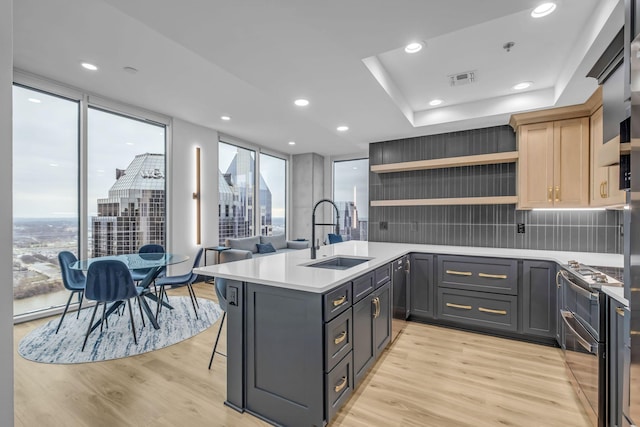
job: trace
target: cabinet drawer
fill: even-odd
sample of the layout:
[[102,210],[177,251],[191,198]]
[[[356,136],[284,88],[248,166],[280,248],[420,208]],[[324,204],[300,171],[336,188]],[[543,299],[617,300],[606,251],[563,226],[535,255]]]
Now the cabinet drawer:
[[440,319],[458,322],[464,324],[517,332],[517,297],[509,295],[490,294],[486,293],[444,288],[438,288],[438,307],[437,314]]
[[377,288],[381,286],[390,280],[391,274],[391,266],[392,265],[388,264],[375,270],[375,288]]
[[513,295],[517,295],[517,261],[508,259],[444,256],[438,256],[438,286],[469,290],[474,290]]
[[347,309],[352,306],[352,283],[348,282],[331,291],[324,295],[323,301],[324,311],[324,318],[325,322],[330,320]]
[[352,350],[352,339],[353,333],[352,318],[352,310],[350,308],[340,315],[324,325],[325,331],[325,372],[329,371],[348,353]]
[[351,353],[348,353],[335,367],[331,372],[325,374],[325,402],[326,406],[325,411],[327,418],[327,423],[329,423],[333,417],[339,410],[344,403],[349,399],[353,391],[353,363]]
[[353,280],[353,295],[354,303],[360,300],[374,290],[374,273],[372,272]]

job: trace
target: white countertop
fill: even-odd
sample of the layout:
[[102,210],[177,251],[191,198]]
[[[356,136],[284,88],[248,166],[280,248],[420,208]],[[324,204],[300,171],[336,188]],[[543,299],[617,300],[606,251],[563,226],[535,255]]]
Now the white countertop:
[[619,302],[627,307],[629,306],[629,302],[624,296],[624,287],[617,287],[602,285],[601,289],[605,294]]
[[[219,277],[317,293],[323,293],[345,282],[383,265],[401,256],[414,252],[423,253],[525,259],[546,260],[564,264],[571,260],[576,260],[585,265],[623,268],[623,256],[618,254],[606,254],[579,252],[473,247],[429,245],[356,241],[348,241],[341,243],[323,246],[317,251],[317,260],[310,260],[310,249],[294,251],[227,263],[196,268],[194,272],[201,275]],[[337,270],[309,267],[305,265],[336,255],[372,258],[366,262],[346,270]]]

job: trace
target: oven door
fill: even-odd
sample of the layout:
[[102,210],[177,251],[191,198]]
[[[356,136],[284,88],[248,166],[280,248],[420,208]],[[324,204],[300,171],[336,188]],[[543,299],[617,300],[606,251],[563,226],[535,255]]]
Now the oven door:
[[571,379],[585,408],[596,425],[603,426],[605,418],[605,400],[603,396],[605,378],[604,373],[604,345],[599,343],[583,324],[577,319],[574,313],[561,309],[561,314],[564,326],[565,353],[565,361],[572,377]]

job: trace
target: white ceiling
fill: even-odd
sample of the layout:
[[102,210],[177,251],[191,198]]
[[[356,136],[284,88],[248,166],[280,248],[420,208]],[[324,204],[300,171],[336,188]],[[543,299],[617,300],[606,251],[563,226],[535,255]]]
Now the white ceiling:
[[[584,76],[623,24],[622,0],[558,0],[556,13],[534,21],[528,14],[542,0],[323,0],[217,0],[15,0],[14,5],[14,67],[100,95],[209,127],[233,136],[286,153],[316,152],[326,156],[365,153],[370,142],[502,124],[506,124],[512,112],[585,102],[597,84]],[[476,70],[477,82],[466,86],[450,87],[447,75]],[[415,40],[426,42],[426,47],[417,54],[407,56],[402,47]],[[511,89],[514,83],[527,80],[535,84],[521,94]],[[99,72],[88,72],[78,65],[84,61],[99,65]],[[294,98],[307,97],[312,104],[303,108],[293,106]],[[435,97],[446,100],[440,107],[429,107],[428,102]],[[508,40],[516,44],[508,53],[502,47]],[[349,132],[336,132],[337,125],[349,125]],[[124,71],[126,65],[140,70],[135,75]],[[233,117],[228,123],[219,119],[224,113]]]

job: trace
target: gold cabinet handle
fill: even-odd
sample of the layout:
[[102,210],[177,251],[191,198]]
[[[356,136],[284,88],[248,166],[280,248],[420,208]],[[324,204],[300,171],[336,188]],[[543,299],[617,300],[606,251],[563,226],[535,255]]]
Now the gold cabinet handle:
[[346,301],[346,295],[343,295],[343,296],[337,299],[333,300],[333,303],[334,307],[338,306],[342,304]]
[[472,308],[472,306],[468,305],[462,305],[451,303],[446,303],[446,306],[449,307],[454,308],[467,310],[471,310]]
[[553,191],[552,187],[548,187],[548,202],[552,202],[553,195]]
[[607,185],[608,181],[606,179],[603,183],[603,198],[607,198],[609,197]]
[[347,377],[345,376],[344,375],[341,379],[341,380],[340,384],[336,385],[334,388],[334,390],[336,393],[341,391],[347,384]]
[[446,270],[446,272],[447,274],[463,276],[471,276],[472,274],[472,272],[464,272],[452,270]]
[[494,314],[506,315],[508,311],[504,310],[500,310],[490,309],[482,307],[478,307],[478,310],[482,312]]
[[624,309],[620,308],[621,307],[616,307],[615,309],[617,314],[623,317],[624,317]]
[[338,344],[345,340],[347,336],[347,331],[344,331],[340,333],[339,336],[334,339],[334,344]]
[[481,277],[485,278],[502,279],[507,279],[508,277],[507,275],[497,274],[478,273],[478,276]]
[[556,284],[557,288],[561,288],[561,284],[559,280],[559,276],[561,275],[561,271],[558,271],[556,274]]
[[600,196],[601,198],[605,198],[604,190],[605,182],[606,181],[602,181],[600,185]]
[[560,186],[556,186],[555,189],[555,200],[556,202],[560,201]]

